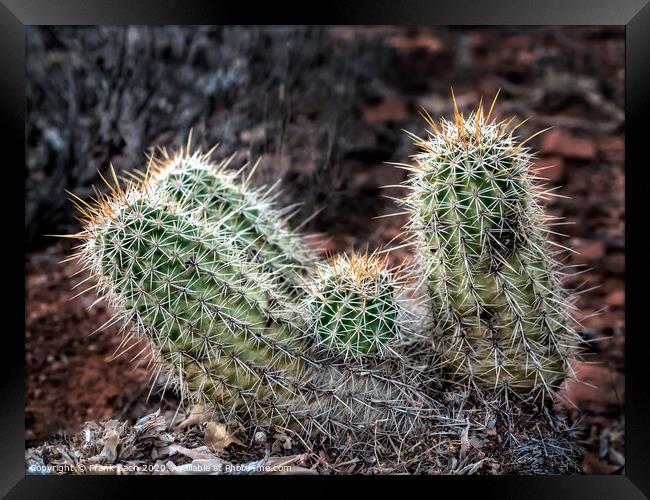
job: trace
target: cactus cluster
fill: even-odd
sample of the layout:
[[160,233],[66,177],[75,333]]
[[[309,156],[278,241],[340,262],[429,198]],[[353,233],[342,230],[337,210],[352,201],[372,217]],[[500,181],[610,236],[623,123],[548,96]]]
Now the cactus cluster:
[[193,205],[180,202],[156,184],[143,183],[122,189],[118,185],[109,196],[103,196],[95,206],[84,208],[87,218],[78,257],[99,281],[99,289],[137,335],[150,340],[158,367],[169,370],[174,385],[185,400],[213,403],[225,421],[238,420],[254,428],[274,426],[292,431],[306,438],[318,435],[339,440],[346,434],[393,438],[417,430],[432,403],[418,390],[417,382],[377,366],[370,370],[360,365],[340,363],[321,357],[299,311],[300,301],[277,285],[276,275],[255,259],[232,238],[232,227],[203,218]]
[[516,138],[508,122],[492,120],[481,106],[466,118],[454,107],[455,120],[429,121],[431,128],[426,139],[415,138],[420,148],[406,184],[411,190],[404,202],[410,215],[407,229],[413,234],[418,256],[417,278],[427,292],[433,326],[429,344],[436,348],[434,371],[413,368],[429,358],[428,345],[402,344],[403,330],[416,308],[402,306],[404,283],[378,254],[340,255],[322,263],[287,222],[290,209],[275,208],[275,188],[255,188],[228,167],[228,161],[214,165],[207,154],[185,150],[153,160],[140,179],[122,188],[116,178],[109,195],[100,195],[93,206],[77,202],[85,217],[78,257],[98,280],[98,287],[135,334],[150,341],[157,366],[168,371],[183,399],[214,404],[224,420],[236,419],[253,428],[273,426],[294,431],[308,441],[319,435],[341,442],[346,435],[393,439],[425,429],[439,409],[428,379],[441,368],[479,390],[486,387],[529,395],[552,395],[569,371],[577,337],[572,328],[571,306],[549,238],[550,222],[538,201],[546,195],[532,170],[532,153]]
[[347,358],[371,355],[385,356],[389,353],[395,353],[390,344],[395,343],[400,327],[398,321],[404,318],[398,298],[400,285],[387,267],[387,256],[382,258],[367,253],[359,254],[353,252],[350,256],[344,254],[336,256],[329,261],[318,265],[316,275],[308,289],[305,309],[309,317],[309,323],[318,338],[324,345]]
[[569,360],[576,354],[577,336],[572,327],[571,303],[562,285],[556,255],[560,250],[552,248],[549,236],[552,221],[544,213],[539,201],[551,193],[541,187],[531,167],[533,156],[523,142],[518,141],[507,121],[491,120],[492,107],[486,115],[482,107],[464,118],[454,106],[454,120],[442,120],[437,124],[428,117],[431,128],[427,138],[415,138],[420,150],[416,155],[407,184],[411,191],[404,202],[410,213],[408,228],[414,235],[420,264],[419,275],[431,298],[435,324],[434,340],[446,370],[478,387],[508,389],[523,394],[554,393],[570,369]]

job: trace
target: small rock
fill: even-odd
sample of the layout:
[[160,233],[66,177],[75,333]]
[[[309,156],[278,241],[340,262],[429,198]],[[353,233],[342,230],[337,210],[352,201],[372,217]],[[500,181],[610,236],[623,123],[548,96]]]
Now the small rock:
[[568,399],[579,408],[584,411],[599,413],[621,409],[624,401],[624,378],[622,374],[602,365],[582,363],[576,366],[576,380],[567,381],[565,392]]
[[605,293],[609,293],[618,290],[625,290],[625,281],[620,278],[615,278],[607,278],[603,283],[603,289]]
[[261,125],[248,130],[242,131],[240,134],[241,141],[247,144],[251,143],[255,143],[263,141],[266,135],[266,129],[265,125]]
[[598,147],[607,160],[613,163],[622,165],[624,161],[624,137],[608,137],[598,141]]
[[608,235],[606,239],[607,247],[610,250],[625,250],[625,242],[623,234],[614,234]]
[[559,129],[554,129],[543,135],[542,150],[548,154],[557,154],[569,158],[588,161],[595,160],[597,151],[593,141],[589,139],[577,137]]
[[553,183],[559,183],[565,179],[565,164],[564,159],[560,156],[551,156],[538,159],[535,166],[538,171],[537,176],[542,179],[546,179]]
[[584,327],[582,328],[598,331],[605,329],[609,326],[609,319],[600,312],[592,311],[588,309],[582,309],[581,311],[584,317],[579,323]]
[[409,114],[404,101],[399,99],[389,98],[384,100],[376,106],[366,108],[363,113],[363,118],[367,123],[372,124],[386,122],[391,122],[402,123],[407,121],[409,117]]
[[577,263],[586,264],[590,264],[597,260],[602,259],[605,255],[605,244],[601,241],[596,241],[592,242],[589,242],[584,245],[575,249],[579,253],[573,255],[574,259]]
[[383,231],[383,238],[387,241],[392,241],[398,237],[403,231],[399,226],[395,225],[387,227],[388,228]]
[[267,437],[265,433],[261,431],[259,431],[255,433],[254,438],[254,442],[257,444],[262,444],[266,443],[267,439]]
[[602,460],[598,458],[597,454],[590,452],[585,452],[583,460],[583,467],[585,474],[610,474],[618,468],[615,465],[609,464]]
[[605,260],[605,268],[611,273],[615,275],[623,275],[625,272],[625,254],[620,252],[616,252],[607,256]]
[[623,307],[625,303],[625,292],[622,290],[616,290],[607,295],[606,300],[605,298],[607,304],[613,307]]

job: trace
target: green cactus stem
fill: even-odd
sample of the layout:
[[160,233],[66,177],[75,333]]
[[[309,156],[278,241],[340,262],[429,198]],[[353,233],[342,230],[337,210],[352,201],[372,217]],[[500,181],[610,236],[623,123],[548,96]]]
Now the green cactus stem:
[[434,337],[443,365],[452,373],[479,387],[506,388],[519,393],[554,393],[570,370],[570,360],[576,354],[578,338],[572,327],[571,299],[563,287],[556,255],[560,252],[548,238],[552,218],[544,214],[539,201],[552,193],[542,187],[531,168],[533,156],[523,142],[518,141],[507,121],[496,121],[480,107],[465,119],[454,107],[455,120],[444,119],[437,124],[429,118],[430,131],[425,139],[414,137],[421,150],[416,155],[407,184],[411,191],[405,202],[411,214],[408,229],[414,234],[424,283],[430,295],[437,328]]

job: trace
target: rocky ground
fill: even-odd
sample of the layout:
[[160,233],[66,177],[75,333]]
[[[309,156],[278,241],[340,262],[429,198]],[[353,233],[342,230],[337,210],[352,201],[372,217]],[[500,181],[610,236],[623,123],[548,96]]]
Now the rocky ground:
[[[77,296],[87,286],[71,262],[59,263],[71,253],[72,243],[41,236],[77,230],[64,188],[84,198],[110,160],[123,172],[143,164],[143,151],[155,145],[173,147],[185,142],[190,127],[197,143],[207,146],[220,141],[216,159],[240,151],[235,162],[262,157],[256,183],[282,177],[285,188],[284,202],[303,202],[303,218],[319,210],[307,229],[321,234],[329,251],[385,245],[399,234],[404,217],[375,218],[397,210],[392,200],[381,195],[400,196],[398,188],[378,189],[404,180],[404,172],[383,163],[407,161],[414,149],[402,128],[421,134],[425,125],[417,111],[423,106],[433,116],[450,114],[452,85],[460,107],[467,110],[501,90],[496,114],[530,119],[519,130],[523,137],[550,126],[555,128],[531,140],[544,174],[562,195],[548,204],[547,211],[567,218],[562,243],[578,252],[567,261],[589,269],[570,285],[585,283],[578,301],[587,354],[576,370],[584,383],[567,386],[573,418],[581,418],[585,449],[583,464],[585,473],[615,473],[624,465],[625,222],[624,195],[624,33],[620,28],[486,29],[410,29],[393,27],[253,30],[168,27],[163,29],[30,28],[28,36],[27,229],[30,236],[26,264],[27,447],[39,445],[55,434],[80,432],[85,422],[115,419],[133,424],[141,417],[156,410],[176,412],[177,402],[172,394],[148,396],[151,378],[143,362],[132,361],[140,346],[117,358],[113,355],[120,341],[113,326],[103,326],[110,316],[102,302],[89,309],[95,298],[91,292]],[[392,253],[395,263],[409,257],[407,248]]]

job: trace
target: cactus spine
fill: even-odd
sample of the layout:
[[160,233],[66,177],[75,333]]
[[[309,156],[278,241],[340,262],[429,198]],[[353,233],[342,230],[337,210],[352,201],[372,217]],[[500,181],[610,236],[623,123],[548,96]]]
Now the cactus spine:
[[554,251],[547,240],[549,220],[538,201],[550,193],[536,186],[537,179],[531,169],[532,155],[522,142],[518,142],[507,122],[490,120],[492,107],[486,116],[482,107],[465,118],[460,114],[454,102],[455,120],[428,121],[432,129],[426,139],[414,138],[421,151],[415,155],[408,184],[411,190],[405,204],[410,210],[409,230],[415,233],[423,277],[432,300],[434,316],[438,325],[434,339],[445,366],[453,373],[480,387],[507,388],[520,393],[553,393],[570,370],[569,360],[575,354],[577,336],[571,327],[570,302],[562,285]]
[[334,364],[318,358],[293,303],[277,286],[273,276],[232,242],[231,231],[197,217],[195,210],[171,201],[146,185],[117,188],[110,196],[101,198],[95,207],[81,207],[87,218],[78,257],[99,280],[99,288],[139,335],[150,341],[160,366],[169,368],[182,397],[214,404],[225,420],[235,418],[254,427],[274,425],[290,429],[307,438],[317,435],[333,438],[369,432],[371,436],[395,438],[419,428],[421,415],[432,407],[415,387],[415,383],[380,368],[369,370],[354,364]]
[[291,209],[278,209],[273,205],[279,193],[274,186],[254,188],[249,184],[251,175],[243,182],[238,179],[240,173],[228,169],[230,159],[214,164],[209,161],[209,153],[189,153],[189,144],[186,151],[182,149],[171,155],[163,150],[163,157],[152,161],[147,174],[148,185],[161,191],[172,200],[196,211],[198,215],[219,223],[223,230],[230,231],[235,244],[246,251],[251,259],[262,264],[266,270],[276,274],[279,282],[292,292],[297,292],[303,276],[309,274],[313,269],[315,261],[314,253],[306,246],[300,234],[291,229],[288,224]]
[[347,358],[371,355],[385,356],[394,352],[390,347],[392,341],[397,338],[399,329],[398,320],[404,319],[397,297],[399,285],[386,266],[386,258],[380,258],[374,255],[352,253],[351,256],[343,255],[336,256],[328,262],[319,264],[313,282],[309,285],[305,308],[309,314],[309,322],[317,337],[324,345]]

